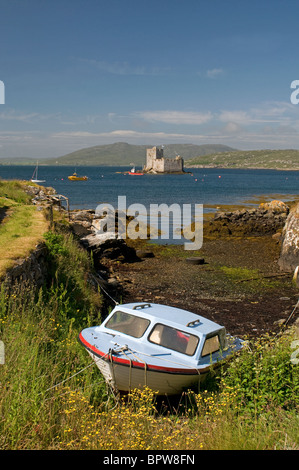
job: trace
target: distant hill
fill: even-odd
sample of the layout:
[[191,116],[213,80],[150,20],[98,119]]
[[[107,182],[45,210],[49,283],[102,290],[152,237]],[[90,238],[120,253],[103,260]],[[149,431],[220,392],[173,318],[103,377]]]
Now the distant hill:
[[[133,145],[122,142],[112,144],[95,146],[78,150],[63,156],[57,158],[47,159],[43,159],[40,163],[52,165],[54,164],[59,165],[92,166],[127,166],[132,163],[137,166],[144,166],[146,159],[146,149],[154,146],[156,144],[142,145]],[[164,156],[168,158],[175,158],[176,155],[181,155],[184,160],[190,159],[200,155],[205,155],[209,153],[230,151],[235,150],[230,147],[223,145],[204,145],[182,144],[170,144],[164,146]]]
[[36,165],[37,161],[36,159],[30,158],[0,158],[0,165]]
[[218,152],[193,158],[185,162],[185,167],[189,168],[200,167],[205,168],[209,167],[214,168],[227,168],[258,169],[296,170],[299,170],[299,150],[287,149],[285,150],[266,150],[244,151],[230,151],[223,153]]
[[[197,145],[189,144],[169,144],[164,146],[164,155],[168,158],[175,158],[176,155],[180,155],[184,160],[185,168],[200,167],[220,168],[267,169],[299,170],[299,150],[288,149],[284,150],[256,150],[240,151],[224,145],[218,144]],[[154,146],[156,144],[140,145],[133,145],[122,142],[111,144],[84,148],[60,157],[43,159],[39,158],[39,165],[61,165],[77,167],[82,166],[129,166],[133,164],[140,168],[144,166],[146,158],[146,149]],[[0,165],[36,165],[36,159],[24,158],[17,158],[13,159],[5,158],[0,158]]]

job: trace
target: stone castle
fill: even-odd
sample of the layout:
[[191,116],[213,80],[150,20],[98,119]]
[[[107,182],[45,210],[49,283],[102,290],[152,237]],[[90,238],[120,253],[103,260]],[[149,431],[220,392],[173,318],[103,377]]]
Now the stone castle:
[[144,167],[144,172],[153,173],[184,173],[184,167],[183,169],[184,163],[183,158],[179,156],[173,159],[164,158],[164,151],[163,147],[161,148],[154,147],[150,149],[147,149],[146,158],[146,163]]

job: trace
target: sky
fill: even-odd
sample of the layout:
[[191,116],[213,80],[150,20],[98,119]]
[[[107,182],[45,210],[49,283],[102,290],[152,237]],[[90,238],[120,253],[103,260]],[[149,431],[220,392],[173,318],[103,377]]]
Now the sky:
[[223,144],[242,150],[299,148],[299,29],[298,24],[299,4],[297,0],[80,0],[0,0],[0,158],[26,157],[32,158],[58,157],[82,148],[117,142],[147,145],[166,145],[170,143]]

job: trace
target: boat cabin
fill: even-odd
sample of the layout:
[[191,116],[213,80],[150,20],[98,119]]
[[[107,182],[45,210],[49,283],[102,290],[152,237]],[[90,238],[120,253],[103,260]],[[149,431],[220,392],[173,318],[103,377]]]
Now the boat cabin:
[[161,350],[160,354],[165,354],[170,353],[174,354],[178,353],[180,357],[184,356],[188,362],[193,358],[194,363],[198,365],[207,357],[210,362],[210,356],[216,354],[218,357],[227,348],[226,331],[224,327],[191,312],[176,308],[158,304],[152,304],[145,303],[141,304],[130,304],[120,305],[116,307],[98,329],[99,330],[113,336],[118,336],[118,342],[120,335],[125,342],[138,342],[138,347],[145,351],[154,346],[157,353],[157,345]]

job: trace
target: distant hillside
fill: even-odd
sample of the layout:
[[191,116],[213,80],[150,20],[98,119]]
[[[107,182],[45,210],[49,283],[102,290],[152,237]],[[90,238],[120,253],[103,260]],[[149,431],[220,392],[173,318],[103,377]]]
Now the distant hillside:
[[36,165],[37,161],[36,159],[30,158],[0,158],[0,165]]
[[[200,167],[220,168],[267,169],[299,170],[299,150],[288,149],[284,150],[256,150],[240,151],[224,145],[218,144],[201,145],[185,144],[169,144],[164,146],[164,155],[168,158],[173,158],[179,154],[184,160],[185,164],[185,168]],[[130,166],[131,163],[139,167],[143,167],[146,159],[146,149],[154,146],[156,144],[140,145],[133,145],[122,142],[111,144],[84,148],[60,157],[48,159],[39,158],[39,165],[61,165],[78,167],[81,166]],[[24,158],[17,158],[13,159],[5,158],[0,158],[0,165],[36,165],[36,159]]]
[[[58,158],[47,159],[40,161],[40,163],[52,165],[54,164],[59,165],[92,166],[127,166],[132,163],[138,166],[144,166],[146,158],[146,149],[154,146],[156,144],[142,145],[133,145],[122,142],[106,145],[102,145],[81,149]],[[220,152],[233,151],[233,149],[224,145],[204,145],[182,144],[170,144],[164,146],[164,155],[168,158],[173,158],[177,155],[181,155],[184,160],[190,159],[200,155],[204,155],[214,152]]]
[[256,169],[299,170],[299,150],[285,149],[287,150],[267,150],[245,151],[230,151],[223,153],[218,152],[193,158],[185,162],[185,167],[204,167],[202,168],[212,167],[231,168]]

